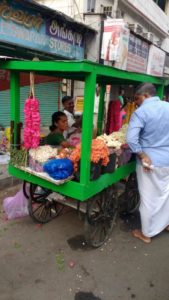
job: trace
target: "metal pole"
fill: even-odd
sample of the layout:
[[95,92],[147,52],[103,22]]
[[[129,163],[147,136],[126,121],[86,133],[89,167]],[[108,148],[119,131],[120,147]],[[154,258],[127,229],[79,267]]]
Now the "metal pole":
[[80,183],[86,185],[90,180],[90,165],[91,149],[93,130],[94,100],[96,85],[96,75],[94,71],[91,74],[87,75],[85,80],[84,101],[83,121],[82,128],[82,144],[81,153],[80,174]]
[[105,93],[106,87],[105,85],[101,85],[100,90],[99,105],[98,119],[97,128],[98,128],[97,133],[99,135],[101,135],[102,131],[102,127],[104,114],[104,103]]
[[11,117],[11,121],[15,122],[14,123],[14,144],[16,144],[17,138],[17,123],[21,122],[20,121],[20,94],[19,77],[19,73],[15,71],[11,71],[10,76],[10,101]]

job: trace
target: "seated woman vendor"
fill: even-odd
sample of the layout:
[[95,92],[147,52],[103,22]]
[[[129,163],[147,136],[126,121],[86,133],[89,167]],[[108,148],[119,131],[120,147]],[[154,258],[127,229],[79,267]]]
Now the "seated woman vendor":
[[47,144],[53,146],[58,146],[67,147],[71,146],[69,144],[64,137],[63,133],[68,127],[68,122],[66,114],[60,111],[56,112],[52,115],[52,125],[49,127],[50,131],[49,135],[45,137],[45,144]]

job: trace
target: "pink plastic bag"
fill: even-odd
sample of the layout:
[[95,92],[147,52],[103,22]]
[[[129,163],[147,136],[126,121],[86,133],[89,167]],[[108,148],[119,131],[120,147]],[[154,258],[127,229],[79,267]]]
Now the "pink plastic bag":
[[23,217],[28,215],[28,205],[27,200],[24,195],[22,189],[14,196],[12,197],[5,198],[3,202],[3,207],[6,214],[8,218],[9,219],[13,219]]

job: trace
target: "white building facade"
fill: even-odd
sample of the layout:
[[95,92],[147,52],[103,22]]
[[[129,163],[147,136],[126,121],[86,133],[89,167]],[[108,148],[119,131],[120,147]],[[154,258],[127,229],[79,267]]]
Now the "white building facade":
[[[123,18],[127,24],[128,23],[130,28],[137,34],[143,37],[152,43],[156,45],[161,48],[169,54],[169,0],[109,0],[36,0],[40,3],[49,6],[54,9],[58,10],[81,22],[83,22],[98,30],[98,34],[97,39],[99,39],[99,33],[101,30],[101,22],[106,16],[112,18]],[[94,41],[91,45],[89,53],[89,59],[98,61],[98,42]],[[93,50],[93,44],[95,45]]]

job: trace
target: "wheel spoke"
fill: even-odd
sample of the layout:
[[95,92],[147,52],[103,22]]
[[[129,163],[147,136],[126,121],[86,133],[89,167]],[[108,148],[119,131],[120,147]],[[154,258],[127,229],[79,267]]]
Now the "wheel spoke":
[[35,222],[46,223],[53,219],[53,218],[57,217],[62,210],[64,206],[60,204],[59,209],[57,209],[58,205],[57,202],[53,201],[54,200],[49,201],[47,197],[48,197],[51,192],[50,190],[45,189],[33,184],[31,184],[30,187],[30,196],[28,200],[29,202],[28,206],[30,215]]
[[87,217],[85,225],[85,231],[86,241],[91,245],[94,247],[98,247],[100,246],[105,242],[109,235],[114,223],[116,205],[114,204],[116,200],[115,198],[115,194],[113,193],[113,189],[109,188],[105,190],[96,196],[94,196],[91,200],[88,205],[87,212]]
[[128,213],[132,213],[136,211],[138,209],[140,201],[140,197],[139,197],[137,181],[136,173],[132,173],[129,177],[126,185],[125,194],[125,200],[126,212]]
[[43,219],[41,220],[46,219],[47,213],[45,206],[43,206],[43,207],[40,214],[40,218],[41,218]]
[[37,194],[35,193],[33,197],[33,199],[37,201],[42,199],[47,196],[45,195],[47,194]]
[[37,211],[42,207],[44,206],[44,203],[40,204],[34,211],[33,209],[33,213],[37,213],[35,212]]
[[50,208],[49,208],[45,206],[44,209],[44,214],[43,218],[46,219],[49,214],[50,219],[51,217],[50,212]]
[[103,223],[100,229],[100,234],[99,238],[100,236],[100,241],[104,241],[107,234],[106,227],[104,225],[104,223]]
[[101,223],[98,225],[97,226],[95,229],[95,235],[93,235],[93,242],[98,243],[99,241],[99,243],[103,241],[101,234],[103,229],[102,225],[103,226]]
[[91,237],[94,241],[94,237],[95,237],[98,230],[98,225],[97,228],[95,224],[93,227],[94,227],[92,230],[91,235]]

